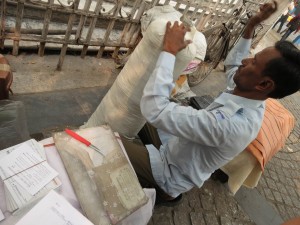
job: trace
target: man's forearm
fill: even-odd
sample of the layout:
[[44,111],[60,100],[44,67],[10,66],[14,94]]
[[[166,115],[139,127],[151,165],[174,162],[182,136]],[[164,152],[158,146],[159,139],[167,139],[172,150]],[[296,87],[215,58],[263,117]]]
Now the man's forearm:
[[260,11],[255,15],[250,18],[246,26],[243,34],[242,37],[246,39],[251,39],[253,36],[255,28],[258,24],[270,17],[277,9],[277,3],[278,2],[274,1],[271,3],[266,3],[260,7]]
[[259,24],[259,20],[255,18],[250,18],[246,26],[243,34],[242,37],[246,39],[252,39],[252,38],[254,34],[255,27]]

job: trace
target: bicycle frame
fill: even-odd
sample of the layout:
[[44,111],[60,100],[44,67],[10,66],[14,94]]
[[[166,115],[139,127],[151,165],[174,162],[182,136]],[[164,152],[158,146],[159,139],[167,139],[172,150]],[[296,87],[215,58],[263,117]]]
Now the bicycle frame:
[[[225,23],[220,24],[208,29],[203,32],[207,40],[207,51],[205,59],[199,66],[198,70],[188,76],[188,82],[190,86],[194,86],[198,84],[208,76],[211,72],[211,71],[217,67],[221,60],[225,59],[227,55],[230,50],[237,42],[240,38],[245,28],[245,24],[244,20],[247,19],[248,20],[252,15],[252,10],[249,10],[250,5],[246,6],[246,3],[254,4],[259,7],[262,4],[251,1],[244,0],[242,6],[238,7],[233,10],[232,17]],[[242,25],[243,26],[241,29],[237,29]]]

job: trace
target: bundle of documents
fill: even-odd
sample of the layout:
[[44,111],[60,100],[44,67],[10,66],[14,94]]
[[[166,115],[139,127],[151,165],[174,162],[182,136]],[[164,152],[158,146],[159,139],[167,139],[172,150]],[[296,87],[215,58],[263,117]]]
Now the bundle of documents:
[[0,176],[4,183],[4,187],[6,199],[7,208],[11,213],[26,206],[47,194],[51,190],[61,186],[61,181],[57,178],[58,174],[47,162],[45,152],[43,146],[33,139],[32,139],[15,146],[0,151]]
[[16,225],[56,225],[60,224],[73,225],[94,225],[78,211],[65,199],[54,191],[50,191],[50,193],[46,195],[43,199],[30,210]]
[[[81,207],[88,219],[96,225],[107,225],[116,224],[147,203],[148,199],[139,183],[135,173],[130,164],[122,148],[122,144],[108,126],[102,126],[100,127],[88,128],[75,131],[77,135],[71,135],[65,132],[54,133],[55,145],[61,157],[75,192],[80,203]],[[82,143],[83,138],[87,140]],[[96,147],[100,151],[95,151]],[[88,140],[88,147],[86,144]],[[92,144],[94,147],[90,147]]]

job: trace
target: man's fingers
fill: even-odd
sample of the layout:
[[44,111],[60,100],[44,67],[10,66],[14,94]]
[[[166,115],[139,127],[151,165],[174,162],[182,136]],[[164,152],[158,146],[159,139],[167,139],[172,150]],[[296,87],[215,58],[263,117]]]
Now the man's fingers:
[[171,22],[169,20],[166,25],[166,30],[169,30],[171,26]]
[[274,5],[274,13],[277,9],[278,7],[278,5],[277,1],[273,1]]
[[191,30],[191,28],[189,27],[185,27],[186,32],[190,32]]
[[185,47],[193,42],[191,41],[193,40],[187,40],[183,43],[185,43]]

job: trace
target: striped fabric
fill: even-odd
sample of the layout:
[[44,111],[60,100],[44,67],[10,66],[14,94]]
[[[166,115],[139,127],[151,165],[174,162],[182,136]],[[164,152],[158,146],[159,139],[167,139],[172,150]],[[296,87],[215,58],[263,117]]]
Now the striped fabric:
[[284,145],[287,138],[294,127],[295,123],[295,119],[293,115],[282,105],[278,101],[274,99],[266,99],[266,109],[262,125],[257,137],[246,149],[252,153],[256,157],[260,164],[263,171],[266,164]]

